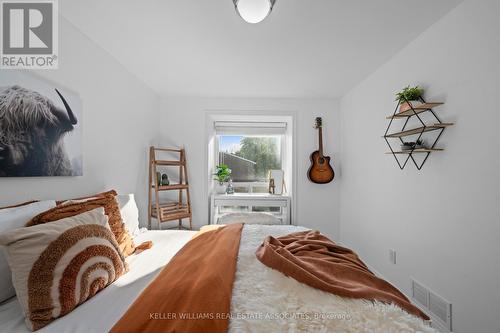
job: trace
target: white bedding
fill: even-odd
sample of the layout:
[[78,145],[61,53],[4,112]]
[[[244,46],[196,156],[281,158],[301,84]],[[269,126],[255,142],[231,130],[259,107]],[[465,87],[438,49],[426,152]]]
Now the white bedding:
[[345,298],[310,287],[262,264],[256,259],[255,252],[266,236],[271,235],[276,237],[303,230],[303,228],[290,226],[269,226],[245,225],[242,233],[239,252],[237,269],[234,283],[231,310],[233,317],[230,322],[229,333],[292,332],[333,332],[356,333],[362,332],[381,333],[438,333],[434,329],[428,326],[420,319],[405,312],[396,306],[357,299]]
[[[67,315],[59,319],[37,332],[44,333],[100,333],[107,332],[121,317],[138,296],[161,269],[191,238],[195,232],[191,231],[146,231],[133,239],[138,244],[149,239],[154,242],[154,246],[150,249],[126,259],[129,264],[129,272],[120,278],[111,285]],[[0,332],[25,333],[30,332],[24,322],[24,316],[16,298],[13,298],[0,305]]]
[[[245,225],[242,233],[231,305],[233,317],[230,321],[229,332],[233,333],[248,332],[353,332],[393,333],[408,332],[436,333],[435,330],[424,324],[422,320],[403,311],[396,306],[360,300],[344,298],[312,288],[269,268],[258,261],[255,256],[255,250],[267,235],[279,236],[306,229],[292,226],[279,226]],[[137,244],[147,240],[153,240],[154,244],[153,248],[138,255],[127,258],[130,271],[97,295],[70,313],[37,332],[74,333],[98,333],[107,332],[121,317],[138,296],[161,269],[185,243],[189,241],[195,232],[191,231],[148,231],[135,238]],[[19,304],[14,298],[0,306],[0,332],[28,333]],[[304,319],[300,314],[319,315],[327,316],[323,318]],[[271,317],[257,320],[257,315]]]

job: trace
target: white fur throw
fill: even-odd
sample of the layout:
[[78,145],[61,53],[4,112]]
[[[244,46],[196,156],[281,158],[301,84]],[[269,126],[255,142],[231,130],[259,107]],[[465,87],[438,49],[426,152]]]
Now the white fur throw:
[[230,320],[229,333],[242,332],[353,332],[393,333],[412,332],[438,333],[420,319],[403,311],[397,306],[357,299],[344,298],[312,288],[264,265],[257,260],[255,251],[267,235],[280,236],[293,232],[307,230],[299,227],[285,226],[245,225],[242,233],[238,258],[237,270],[234,283],[231,307],[232,319]]

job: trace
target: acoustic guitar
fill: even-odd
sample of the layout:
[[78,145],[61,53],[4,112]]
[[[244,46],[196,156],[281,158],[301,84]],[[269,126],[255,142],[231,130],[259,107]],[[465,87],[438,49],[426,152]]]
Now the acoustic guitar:
[[319,184],[325,184],[330,182],[334,179],[335,175],[334,171],[330,164],[330,157],[323,154],[322,124],[322,118],[317,116],[315,123],[315,128],[318,129],[319,139],[319,150],[313,152],[310,156],[311,165],[308,172],[308,177],[310,181]]

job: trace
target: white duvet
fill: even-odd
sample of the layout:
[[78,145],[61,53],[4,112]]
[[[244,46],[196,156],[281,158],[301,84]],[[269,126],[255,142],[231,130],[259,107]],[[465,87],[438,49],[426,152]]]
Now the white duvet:
[[[311,288],[263,265],[255,258],[255,250],[267,235],[279,236],[306,229],[290,226],[245,225],[242,232],[231,306],[230,332],[385,332],[436,332],[417,318],[404,312],[395,306],[343,298]],[[121,317],[138,296],[162,268],[191,238],[194,232],[188,231],[148,231],[135,238],[136,243],[153,239],[154,247],[138,255],[127,258],[130,271],[104,290],[69,314],[36,332],[73,333],[106,333]],[[0,332],[24,333],[28,332],[19,303],[14,298],[0,306]]]

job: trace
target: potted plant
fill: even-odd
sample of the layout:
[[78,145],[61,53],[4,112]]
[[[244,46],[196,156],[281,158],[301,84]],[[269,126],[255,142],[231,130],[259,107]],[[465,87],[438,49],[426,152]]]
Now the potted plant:
[[423,96],[424,90],[418,86],[412,87],[408,86],[396,94],[396,101],[400,103],[400,108],[399,112],[403,112],[409,110],[413,107],[413,108],[420,104],[421,104],[420,98]]
[[231,169],[225,164],[221,164],[216,166],[216,171],[214,174],[214,180],[216,181],[215,188],[215,192],[218,194],[223,194],[226,192],[226,188],[225,183],[229,181],[231,173]]

